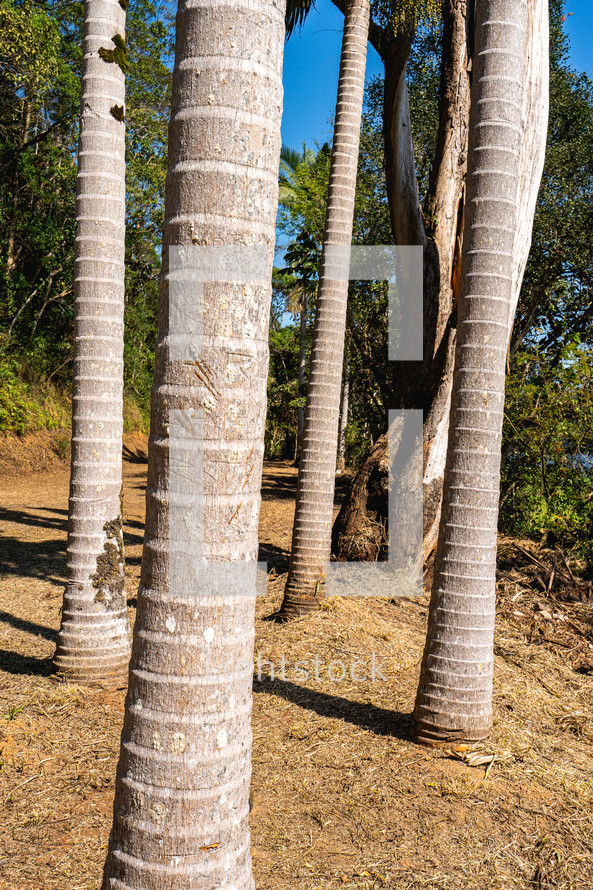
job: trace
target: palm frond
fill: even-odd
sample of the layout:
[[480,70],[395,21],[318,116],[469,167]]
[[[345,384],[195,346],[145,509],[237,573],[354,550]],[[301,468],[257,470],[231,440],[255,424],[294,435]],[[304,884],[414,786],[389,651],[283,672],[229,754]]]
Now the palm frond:
[[290,37],[297,28],[301,28],[308,14],[315,4],[315,0],[288,0],[286,10],[285,20],[286,32],[286,40]]
[[286,144],[282,144],[281,153],[280,157],[282,165],[290,171],[295,172],[301,163],[303,158],[299,152]]

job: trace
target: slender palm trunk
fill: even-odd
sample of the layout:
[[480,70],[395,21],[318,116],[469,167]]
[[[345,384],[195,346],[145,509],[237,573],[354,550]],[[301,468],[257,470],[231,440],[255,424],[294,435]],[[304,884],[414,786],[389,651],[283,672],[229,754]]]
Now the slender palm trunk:
[[[255,578],[243,580],[241,569],[255,566],[266,406],[267,342],[278,187],[284,24],[284,0],[180,0],[178,7],[163,246],[163,266],[149,452],[146,531],[125,718],[117,777],[113,824],[103,882],[103,890],[253,890],[248,823],[251,768],[251,725]],[[173,284],[177,271],[170,263],[170,248],[182,246],[191,262],[196,246],[257,246],[265,255],[265,270],[242,284],[214,280],[189,292],[202,329],[187,342],[187,361],[173,347],[178,333]],[[198,530],[204,557],[190,588],[179,582],[178,572],[190,574],[189,555],[180,551],[176,516],[189,531]],[[224,566],[236,569],[227,589],[213,585]],[[180,417],[188,421],[173,434]]]
[[[306,358],[307,324],[308,298],[306,283],[303,288],[300,318],[299,372],[299,397],[304,400],[306,396]],[[301,454],[303,437],[305,414],[305,409],[304,405],[299,405],[298,410],[297,445],[296,449],[295,462],[299,464]]]
[[350,360],[347,358],[344,365],[344,377],[342,391],[342,396],[338,440],[337,467],[337,472],[341,473],[345,470],[346,462],[346,433],[348,421],[350,382]]
[[528,30],[528,0],[477,0],[476,43],[470,121],[466,214],[450,425],[443,493],[443,504],[426,643],[414,715],[414,737],[419,741],[436,743],[458,738],[474,740],[488,736],[492,720],[493,641],[495,605],[495,574],[500,462],[507,346],[514,310],[514,253],[521,209],[518,205],[520,179],[525,50]]
[[311,357],[302,451],[300,465],[290,567],[280,618],[287,618],[313,609],[316,605],[330,552],[331,533],[348,288],[347,273],[340,282],[332,274],[330,248],[337,247],[348,253],[351,243],[370,12],[368,0],[352,0],[346,12],[343,38],[326,222]]
[[125,103],[125,76],[118,64],[101,59],[99,49],[113,49],[112,37],[125,34],[125,13],[118,0],[85,0],[81,112],[77,186],[77,231],[75,243],[75,311],[72,445],[67,562],[68,577],[54,666],[59,673],[79,682],[119,683],[125,678],[130,652],[124,577],[121,492],[122,488],[122,434],[124,269],[125,235],[125,126],[110,110]]

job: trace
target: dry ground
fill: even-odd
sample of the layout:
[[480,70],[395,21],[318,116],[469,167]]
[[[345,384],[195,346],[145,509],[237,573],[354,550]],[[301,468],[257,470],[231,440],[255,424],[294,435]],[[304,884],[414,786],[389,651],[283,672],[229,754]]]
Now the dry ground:
[[[534,590],[527,573],[508,571],[499,586],[499,615],[496,644],[495,725],[481,765],[471,766],[446,752],[419,748],[408,741],[409,716],[415,691],[426,616],[426,598],[419,601],[337,600],[310,618],[282,627],[263,620],[279,601],[288,554],[294,506],[295,471],[286,464],[266,466],[260,536],[262,553],[271,567],[268,597],[259,601],[255,666],[252,845],[257,890],[334,890],[338,888],[430,888],[508,890],[515,888],[582,890],[593,888],[593,606],[585,603],[565,603]],[[52,457],[41,472],[5,476],[0,488],[0,762],[0,888],[10,890],[97,890],[109,829],[123,695],[52,682],[50,675],[65,569],[68,469]],[[125,470],[126,536],[130,614],[132,618],[141,552],[145,467],[142,441],[128,442]],[[270,660],[275,665],[275,681],[266,676]],[[258,681],[258,653],[264,674]]]

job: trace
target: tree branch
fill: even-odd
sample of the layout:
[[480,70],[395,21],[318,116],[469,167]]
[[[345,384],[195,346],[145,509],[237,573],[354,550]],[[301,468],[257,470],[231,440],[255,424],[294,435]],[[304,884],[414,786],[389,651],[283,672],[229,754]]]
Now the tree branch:
[[63,121],[58,120],[53,123],[44,131],[38,134],[29,140],[23,143],[16,148],[7,153],[8,155],[8,159],[0,169],[0,173],[4,173],[16,160],[21,152],[32,146],[45,140],[55,129],[63,124]]

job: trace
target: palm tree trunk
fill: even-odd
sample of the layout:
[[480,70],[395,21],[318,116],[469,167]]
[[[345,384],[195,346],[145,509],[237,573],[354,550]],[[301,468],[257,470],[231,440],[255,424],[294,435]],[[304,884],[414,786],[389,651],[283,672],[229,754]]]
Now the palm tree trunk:
[[[306,396],[306,355],[307,333],[307,322],[308,300],[307,287],[305,282],[303,288],[301,300],[300,327],[299,362],[299,397],[304,400]],[[303,437],[305,413],[305,409],[304,404],[298,406],[297,445],[295,459],[295,463],[299,464],[301,454]]]
[[110,110],[125,103],[125,76],[118,63],[102,60],[98,49],[113,49],[112,37],[125,34],[125,11],[117,0],[85,0],[81,113],[77,186],[77,231],[75,243],[75,306],[72,448],[67,559],[68,578],[54,664],[58,673],[80,682],[120,683],[125,677],[129,659],[129,630],[124,583],[124,563],[122,530],[123,334],[125,227],[125,126]]
[[349,399],[350,385],[350,359],[346,358],[344,366],[344,377],[342,391],[342,396],[338,440],[337,467],[337,472],[341,473],[345,470],[346,462],[346,433],[348,422]]
[[465,233],[462,254],[461,286],[441,524],[436,559],[427,638],[414,714],[414,736],[418,742],[441,743],[456,739],[478,740],[488,735],[492,720],[493,646],[497,525],[506,358],[515,300],[514,256],[523,208],[519,207],[524,76],[529,17],[527,0],[478,0],[470,125]]
[[[437,540],[447,444],[455,341],[456,309],[459,294],[460,262],[464,230],[465,186],[473,40],[470,26],[471,5],[454,0],[445,0],[443,7],[443,29],[439,123],[439,134],[430,185],[422,214],[417,188],[405,74],[405,68],[412,38],[404,29],[395,39],[371,26],[370,38],[385,63],[385,90],[384,121],[387,184],[391,207],[392,226],[396,244],[422,244],[424,253],[424,361],[396,363],[392,408],[424,410],[423,446],[424,454],[424,545],[426,557],[432,552]],[[546,146],[548,62],[546,48],[548,39],[548,8],[538,0],[529,0],[530,28],[526,59],[530,89],[526,91],[523,112],[525,138],[522,145],[519,206],[525,208],[517,232],[513,274],[515,305],[518,298],[530,244],[532,222]],[[387,461],[388,444],[386,435],[379,439],[351,487],[334,526],[334,554],[343,560],[358,550],[361,531],[367,528],[376,508],[376,494],[370,495],[364,479],[382,477]],[[342,10],[346,0],[331,0]],[[387,516],[387,495],[381,511]]]
[[[124,727],[117,776],[113,823],[103,881],[104,890],[209,890],[218,887],[252,890],[249,823],[255,576],[245,581],[241,570],[256,566],[265,420],[269,315],[277,201],[282,95],[281,71],[284,36],[284,2],[257,0],[237,4],[234,0],[181,0],[178,6],[163,244],[163,265],[149,451],[146,531]],[[170,248],[182,247],[191,258],[196,246],[258,246],[265,255],[265,269],[242,284],[214,280],[204,285],[201,333],[192,335],[187,362],[174,351],[175,315],[169,311],[176,271],[170,264]],[[186,554],[174,556],[184,542],[173,516],[180,515],[188,530],[200,530],[205,562],[200,562],[191,588],[183,586],[176,573],[193,568]],[[179,419],[199,411],[202,427],[189,424],[182,442],[172,431]],[[211,586],[225,566],[235,570],[226,589]]]
[[328,265],[328,250],[335,246],[349,252],[351,243],[370,12],[368,0],[351,0],[346,13],[342,49],[327,211],[311,357],[302,451],[300,465],[290,567],[280,617],[284,619],[312,610],[317,603],[330,551],[343,359],[348,287],[347,274],[342,281],[333,280]]

